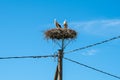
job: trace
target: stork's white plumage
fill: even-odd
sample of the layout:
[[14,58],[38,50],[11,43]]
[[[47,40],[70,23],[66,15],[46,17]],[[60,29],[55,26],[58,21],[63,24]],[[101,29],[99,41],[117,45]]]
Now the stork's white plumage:
[[54,23],[55,24],[57,28],[61,28],[61,26],[56,20],[55,18]]
[[63,22],[64,28],[68,28],[68,25],[66,20]]

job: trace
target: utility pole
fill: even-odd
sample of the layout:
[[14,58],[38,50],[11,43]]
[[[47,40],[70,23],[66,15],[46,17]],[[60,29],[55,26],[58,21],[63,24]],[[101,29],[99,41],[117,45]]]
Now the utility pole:
[[63,78],[62,74],[63,76],[63,57],[64,45],[64,39],[63,37],[61,45],[61,49],[58,50],[58,64],[56,68],[56,72],[54,78],[54,80],[64,80],[61,78]]
[[63,57],[63,50],[59,49],[61,50],[57,50],[59,51],[58,54],[58,64],[56,68],[55,77],[54,75],[54,80],[62,80],[62,74],[63,76],[62,72],[62,68],[63,60],[62,61]]
[[63,50],[59,50],[58,55],[58,80],[62,80],[62,63],[63,65],[62,61],[63,63],[62,57],[63,59]]

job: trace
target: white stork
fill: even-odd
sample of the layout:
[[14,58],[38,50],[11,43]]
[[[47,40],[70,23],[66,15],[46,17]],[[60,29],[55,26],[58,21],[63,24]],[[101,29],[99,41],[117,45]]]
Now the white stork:
[[55,18],[54,23],[55,24],[57,28],[61,28],[61,26],[56,20]]
[[65,29],[69,28],[68,27],[68,25],[66,19],[63,23]]

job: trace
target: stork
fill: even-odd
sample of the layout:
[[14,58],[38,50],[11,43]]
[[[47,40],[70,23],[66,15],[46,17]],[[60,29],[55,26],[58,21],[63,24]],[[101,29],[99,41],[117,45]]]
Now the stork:
[[63,23],[65,29],[69,28],[68,27],[68,25],[66,19]]
[[55,18],[54,23],[58,29],[62,27],[61,26],[56,20]]

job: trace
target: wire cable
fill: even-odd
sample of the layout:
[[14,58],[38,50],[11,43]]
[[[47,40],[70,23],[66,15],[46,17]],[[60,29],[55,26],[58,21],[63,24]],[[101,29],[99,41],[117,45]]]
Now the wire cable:
[[69,53],[74,52],[80,50],[86,49],[91,47],[99,45],[110,41],[115,40],[120,38],[120,36],[116,36],[116,37],[111,38],[103,41],[92,44],[79,48],[66,52],[64,53]]
[[75,63],[88,68],[96,71],[107,75],[111,76],[115,78],[120,79],[120,77],[117,76],[109,73],[95,68],[87,65],[85,64],[79,63],[81,62],[74,61],[74,60],[63,57],[64,59]]
[[51,57],[55,57],[57,55],[46,55],[44,56],[23,56],[11,57],[0,57],[0,59],[11,59],[24,58],[46,58]]

